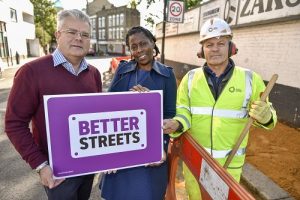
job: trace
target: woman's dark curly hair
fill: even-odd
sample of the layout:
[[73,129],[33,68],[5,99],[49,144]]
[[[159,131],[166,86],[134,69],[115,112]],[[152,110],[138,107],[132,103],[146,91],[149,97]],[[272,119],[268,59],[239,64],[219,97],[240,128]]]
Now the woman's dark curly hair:
[[144,28],[140,26],[135,26],[137,27],[133,27],[127,32],[126,39],[126,44],[130,49],[129,44],[129,37],[134,34],[139,33],[144,33],[144,34],[149,40],[153,42],[155,46],[154,47],[155,52],[156,52],[154,56],[155,57],[160,53],[159,49],[156,44],[155,41],[156,43],[156,38],[154,36],[149,30]]

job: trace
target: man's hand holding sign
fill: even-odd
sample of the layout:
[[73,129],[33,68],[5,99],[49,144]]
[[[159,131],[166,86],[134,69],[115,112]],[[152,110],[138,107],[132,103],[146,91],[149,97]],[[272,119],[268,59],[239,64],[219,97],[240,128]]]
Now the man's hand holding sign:
[[44,186],[48,186],[50,190],[51,189],[54,188],[60,184],[65,180],[65,178],[59,179],[54,179],[53,176],[52,170],[50,166],[48,165],[47,165],[41,169],[40,172],[39,171],[41,181]]

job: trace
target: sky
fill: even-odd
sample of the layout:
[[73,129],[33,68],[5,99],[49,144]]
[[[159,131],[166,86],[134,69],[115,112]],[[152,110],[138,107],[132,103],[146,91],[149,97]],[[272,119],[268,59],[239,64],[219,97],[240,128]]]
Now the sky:
[[[162,21],[163,11],[163,0],[158,0],[155,4],[151,5],[147,10],[146,4],[146,0],[142,0],[142,3],[136,8],[140,11],[141,23],[142,26],[146,26],[144,19],[151,13],[159,16],[157,17],[159,18],[154,18],[155,22],[157,23]],[[61,2],[62,7],[65,9],[81,9],[86,7],[86,0],[60,0]],[[109,2],[113,4],[117,7],[126,5],[131,1],[129,0],[108,0]],[[51,0],[54,1],[56,0]],[[93,0],[88,0],[91,1]]]

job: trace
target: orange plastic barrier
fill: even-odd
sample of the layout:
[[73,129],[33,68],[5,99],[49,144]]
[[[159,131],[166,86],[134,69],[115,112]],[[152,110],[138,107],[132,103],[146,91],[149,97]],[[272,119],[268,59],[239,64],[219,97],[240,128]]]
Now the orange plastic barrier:
[[131,56],[123,56],[119,57],[116,57],[112,58],[110,64],[111,72],[114,74],[117,69],[118,66],[121,60],[130,60],[131,58]]
[[188,167],[198,181],[202,197],[202,200],[212,200],[218,199],[223,200],[255,200],[238,182],[233,179],[219,163],[213,159],[205,149],[195,142],[191,136],[187,132],[180,137],[171,142],[169,152],[169,164],[170,162],[169,171],[170,175],[169,178],[169,184],[167,190],[166,196],[166,200],[176,200],[175,185],[176,172],[179,159],[182,159]]

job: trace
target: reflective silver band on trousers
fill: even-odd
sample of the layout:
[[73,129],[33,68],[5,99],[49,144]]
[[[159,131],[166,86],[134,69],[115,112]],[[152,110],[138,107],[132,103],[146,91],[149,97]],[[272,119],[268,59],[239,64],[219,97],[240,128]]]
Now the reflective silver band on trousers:
[[[212,150],[209,148],[205,148],[206,151],[211,155],[212,155],[213,158],[224,158],[230,155],[230,154],[232,150]],[[241,148],[236,152],[235,156],[240,156],[245,154],[246,150],[245,148]]]

